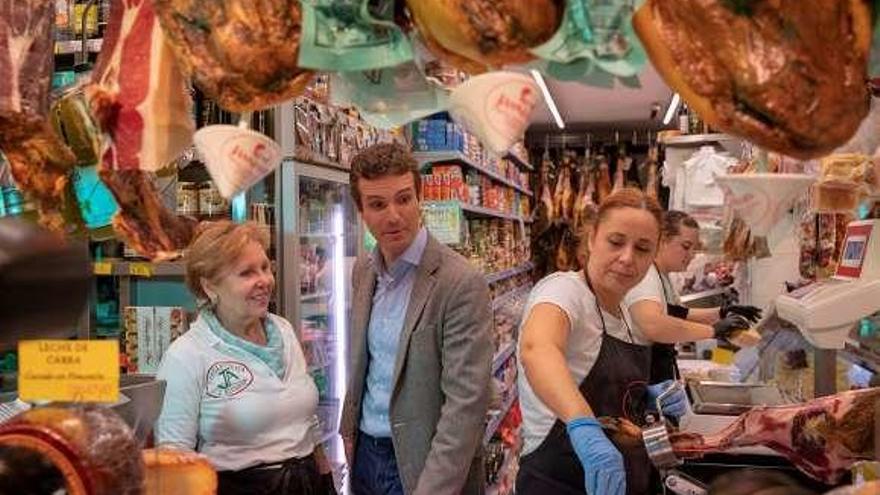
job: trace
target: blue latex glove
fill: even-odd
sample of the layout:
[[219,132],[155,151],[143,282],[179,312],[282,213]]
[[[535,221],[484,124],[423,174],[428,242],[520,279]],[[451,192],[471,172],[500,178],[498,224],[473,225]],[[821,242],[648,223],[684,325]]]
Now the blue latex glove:
[[626,474],[622,455],[605,435],[600,424],[595,418],[589,417],[574,418],[567,423],[566,427],[571,444],[581,463],[585,473],[585,488],[588,495],[626,495]]
[[[665,397],[661,402],[663,414],[674,418],[679,418],[687,413],[687,397],[683,388],[679,389]],[[665,381],[652,385],[647,386],[647,392],[648,410],[656,412],[656,400],[662,393],[671,387],[675,386],[675,380],[665,380]]]

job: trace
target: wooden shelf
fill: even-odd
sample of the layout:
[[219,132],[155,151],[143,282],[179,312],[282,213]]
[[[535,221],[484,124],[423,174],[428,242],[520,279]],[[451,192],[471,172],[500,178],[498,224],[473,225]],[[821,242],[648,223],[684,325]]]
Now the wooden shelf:
[[488,274],[486,276],[487,283],[491,284],[532,270],[534,268],[534,264],[530,261],[526,263],[510,269]]
[[460,152],[456,151],[429,151],[425,152],[414,152],[414,156],[419,161],[421,169],[436,162],[450,162],[463,164],[475,169],[494,180],[514,189],[529,197],[533,196],[532,192],[525,188],[489,169],[473,161]]

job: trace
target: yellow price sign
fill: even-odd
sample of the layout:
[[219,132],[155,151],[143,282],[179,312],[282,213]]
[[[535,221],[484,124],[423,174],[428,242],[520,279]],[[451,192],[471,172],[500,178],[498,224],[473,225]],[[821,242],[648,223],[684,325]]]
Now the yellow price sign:
[[112,275],[112,271],[113,267],[111,262],[93,262],[93,271],[95,275]]
[[147,263],[131,263],[129,266],[129,273],[130,275],[146,277],[152,277],[153,273],[153,268],[151,264]]
[[25,401],[100,402],[116,402],[119,397],[119,345],[117,340],[86,341],[64,340],[35,340],[18,342],[19,360],[18,392],[21,399]]

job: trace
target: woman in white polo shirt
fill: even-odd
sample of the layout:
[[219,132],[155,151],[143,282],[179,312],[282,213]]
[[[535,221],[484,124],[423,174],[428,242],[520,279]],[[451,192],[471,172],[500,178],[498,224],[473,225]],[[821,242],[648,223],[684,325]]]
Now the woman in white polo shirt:
[[283,318],[267,312],[275,284],[266,250],[269,242],[267,230],[255,223],[238,224],[223,221],[207,224],[197,235],[186,255],[186,278],[188,286],[202,304],[199,316],[187,332],[172,344],[163,359],[156,377],[167,381],[164,405],[156,426],[157,445],[165,447],[197,451],[207,456],[217,470],[220,495],[258,494],[275,495],[301,495],[334,493],[330,469],[318,441],[317,416],[318,392],[307,370],[301,347],[289,322]]

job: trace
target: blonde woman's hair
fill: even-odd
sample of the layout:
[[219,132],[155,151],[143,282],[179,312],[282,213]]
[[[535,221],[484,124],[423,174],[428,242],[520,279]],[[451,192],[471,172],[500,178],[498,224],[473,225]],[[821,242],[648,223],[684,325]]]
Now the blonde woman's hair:
[[268,249],[270,242],[270,237],[267,227],[258,223],[250,221],[238,224],[227,220],[204,223],[199,225],[196,234],[185,255],[185,263],[186,285],[199,301],[206,301],[208,297],[201,285],[202,279],[217,281],[244,251],[245,247],[252,242],[258,243],[264,250]]

